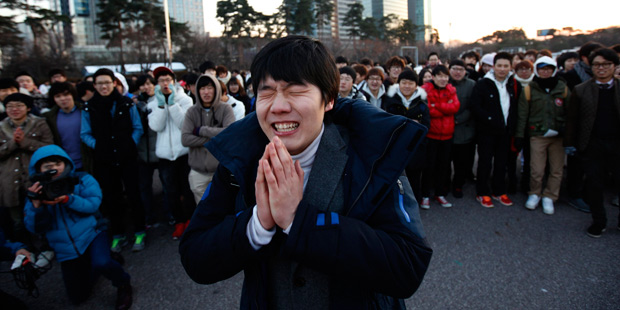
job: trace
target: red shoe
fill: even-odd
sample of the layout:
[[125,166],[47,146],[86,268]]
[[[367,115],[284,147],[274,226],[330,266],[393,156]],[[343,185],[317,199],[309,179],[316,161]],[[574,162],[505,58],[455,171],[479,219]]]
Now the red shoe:
[[491,197],[487,196],[477,196],[476,199],[483,207],[488,208],[493,208],[494,206],[494,204],[492,202]]
[[494,199],[498,201],[502,204],[506,206],[512,206],[513,204],[513,202],[508,198],[509,197],[505,194],[498,197],[496,196],[492,196],[493,198]]
[[172,235],[173,240],[177,240],[182,236],[184,232],[186,227],[186,223],[184,222],[179,223],[175,224],[175,229]]

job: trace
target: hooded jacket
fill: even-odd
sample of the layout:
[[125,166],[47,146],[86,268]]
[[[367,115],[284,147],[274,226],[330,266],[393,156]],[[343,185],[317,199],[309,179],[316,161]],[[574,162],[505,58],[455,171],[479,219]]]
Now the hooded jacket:
[[427,92],[427,98],[431,120],[427,137],[431,139],[444,141],[452,139],[454,132],[454,116],[458,111],[460,106],[455,87],[448,83],[445,88],[440,89],[432,82],[428,82],[421,87]]
[[184,93],[183,89],[178,84],[174,84],[175,90],[173,100],[175,104],[165,104],[159,108],[157,96],[150,97],[147,106],[152,111],[148,116],[148,123],[150,128],[157,133],[156,150],[157,157],[171,161],[173,161],[189,153],[189,149],[181,144],[181,131],[186,112],[193,104],[192,99]]
[[366,101],[367,101],[378,108],[382,108],[382,100],[384,96],[386,93],[385,86],[382,84],[379,89],[378,96],[375,98],[367,83],[364,83],[364,84],[360,91],[364,96]]
[[197,103],[188,110],[183,121],[182,132],[182,145],[189,148],[189,157],[188,161],[191,169],[203,173],[214,173],[219,163],[215,157],[208,151],[204,145],[235,121],[235,116],[231,106],[221,102],[221,91],[220,84],[214,76],[210,75],[201,75],[196,83],[198,85],[201,79],[208,79],[212,80],[215,86],[215,94],[212,105],[207,113],[203,106],[203,102],[200,96],[197,96]]
[[49,156],[61,156],[65,162],[65,169],[70,169],[71,173],[80,178],[78,183],[75,187],[67,202],[53,205],[42,204],[39,208],[34,208],[31,201],[27,200],[24,211],[25,215],[24,222],[27,229],[33,233],[44,233],[50,245],[56,253],[57,260],[61,262],[77,258],[82,255],[100,231],[97,227],[97,217],[102,198],[102,193],[98,183],[91,175],[84,173],[75,173],[72,160],[58,145],[50,145],[41,148],[35,152],[29,166],[29,171],[32,176],[35,172],[36,163]]
[[44,118],[28,115],[26,121],[21,125],[24,132],[24,138],[19,145],[13,139],[14,130],[12,123],[8,117],[0,122],[0,207],[16,207],[22,205],[28,178],[27,168],[34,152],[41,147],[53,143],[53,137],[51,131]]
[[471,102],[471,110],[476,120],[476,131],[477,135],[493,135],[514,134],[516,127],[518,101],[522,91],[521,85],[510,75],[506,77],[504,84],[509,96],[509,105],[507,118],[505,118],[502,108],[499,91],[496,84],[493,71],[489,71],[485,77],[478,81],[472,93]]
[[[564,132],[566,120],[566,104],[570,95],[568,88],[564,81],[560,80],[556,77],[557,69],[557,64],[549,57],[545,56],[540,58],[535,62],[534,67],[535,75],[539,77],[537,65],[542,63],[556,67],[550,79],[558,79],[554,88],[548,91],[542,88],[537,79],[535,79],[527,85],[519,98],[518,111],[518,118],[515,137],[522,138],[526,136],[542,136],[550,130],[554,130],[560,133]],[[526,97],[529,92],[529,101]]]
[[[268,141],[260,127],[255,113],[235,123],[209,142],[208,148],[221,161],[208,194],[200,203],[180,243],[181,259],[187,273],[197,283],[212,283],[226,279],[243,270],[245,275],[240,308],[245,309],[265,309],[269,307],[268,296],[275,285],[281,284],[290,288],[289,283],[274,283],[270,280],[278,266],[292,266],[280,271],[293,273],[295,290],[303,295],[305,290],[321,290],[330,297],[316,301],[329,303],[331,309],[364,309],[380,306],[377,302],[409,297],[419,286],[426,270],[432,252],[424,240],[417,205],[405,177],[400,176],[424,134],[423,127],[408,119],[387,114],[361,101],[339,99],[332,110],[325,116],[334,120],[333,124],[326,123],[309,179],[288,236],[278,229],[271,242],[257,251],[252,248],[246,235],[246,227],[252,216],[255,203],[254,186],[258,162]],[[307,274],[320,274],[326,286],[306,285]],[[342,199],[332,205],[334,196]],[[333,206],[340,210],[327,209]]]

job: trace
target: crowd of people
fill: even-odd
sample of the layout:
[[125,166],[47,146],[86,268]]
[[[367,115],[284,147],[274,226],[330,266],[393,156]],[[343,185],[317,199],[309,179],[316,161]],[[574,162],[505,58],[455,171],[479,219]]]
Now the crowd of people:
[[[0,79],[0,184],[1,220],[0,241],[14,254],[24,254],[36,261],[32,251],[54,253],[61,266],[69,298],[76,304],[86,299],[92,287],[90,270],[99,271],[118,288],[117,309],[128,309],[133,301],[129,274],[122,268],[120,252],[131,243],[132,251],[143,251],[148,228],[160,221],[153,199],[153,178],[155,169],[163,187],[163,220],[174,227],[172,239],[181,239],[199,202],[207,196],[220,162],[205,145],[231,125],[257,110],[254,86],[260,87],[249,72],[231,70],[210,61],[180,77],[166,66],[128,77],[104,68],[76,83],[70,82],[62,69],[49,70],[49,82],[38,86],[28,72]],[[468,181],[475,183],[476,199],[484,208],[514,204],[510,197],[520,190],[529,195],[524,207],[533,211],[541,204],[543,213],[552,215],[564,178],[570,205],[593,216],[586,234],[599,238],[608,226],[603,193],[611,174],[616,205],[620,186],[620,45],[608,47],[589,41],[576,52],[563,53],[556,58],[547,50],[512,54],[500,51],[483,55],[468,51],[458,59],[441,60],[439,53],[429,53],[425,67],[415,69],[407,57],[393,56],[382,64],[367,58],[351,63],[343,56],[335,57],[339,83],[337,98],[360,99],[376,109],[411,119],[427,128],[426,136],[404,169],[420,209],[430,209],[434,202],[447,209],[464,197],[463,188]],[[69,191],[51,193],[46,189],[68,184]],[[283,124],[279,131],[296,130],[292,125]],[[240,161],[246,155],[230,154]],[[517,169],[521,160],[520,182]],[[477,153],[477,170],[473,170]]]

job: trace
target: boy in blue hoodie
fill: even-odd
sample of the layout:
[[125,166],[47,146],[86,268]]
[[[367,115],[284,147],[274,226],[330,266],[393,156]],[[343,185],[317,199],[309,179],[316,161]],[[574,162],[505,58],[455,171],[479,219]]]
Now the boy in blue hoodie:
[[[96,216],[98,212],[102,197],[102,192],[96,180],[90,175],[86,173],[75,173],[74,164],[66,152],[57,145],[49,145],[39,149],[34,153],[29,166],[30,176],[47,172],[53,181],[57,181],[61,178],[76,178],[76,184],[72,193],[52,198],[45,198],[35,197],[28,200],[25,207],[25,224],[27,229],[34,233],[45,233],[50,245],[54,250],[60,263],[65,284],[70,300],[77,305],[87,299],[95,281],[93,275],[100,274],[111,280],[113,285],[119,289],[116,302],[116,309],[128,309],[132,303],[132,289],[130,283],[130,277],[123,269],[120,264],[111,258],[108,237],[106,231],[98,229]],[[28,190],[31,196],[42,195],[44,191],[42,184],[37,181]]]

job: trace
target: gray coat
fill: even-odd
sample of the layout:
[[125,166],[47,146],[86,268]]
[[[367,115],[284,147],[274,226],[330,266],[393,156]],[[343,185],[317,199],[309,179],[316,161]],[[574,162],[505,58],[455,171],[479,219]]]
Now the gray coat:
[[476,132],[475,131],[476,124],[470,109],[470,99],[473,89],[476,84],[476,82],[466,77],[459,82],[451,80],[451,84],[456,88],[458,99],[460,103],[459,111],[455,115],[455,126],[453,140],[453,144],[467,144],[474,141]]

